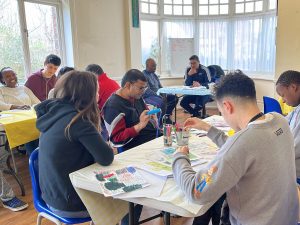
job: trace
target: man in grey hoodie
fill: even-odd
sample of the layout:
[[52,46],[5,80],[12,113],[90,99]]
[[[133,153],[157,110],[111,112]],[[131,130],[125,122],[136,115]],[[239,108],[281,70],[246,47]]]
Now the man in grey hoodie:
[[182,147],[178,149],[173,162],[173,172],[176,183],[190,200],[203,204],[216,201],[226,192],[230,211],[230,220],[232,225],[296,225],[298,220],[298,199],[295,168],[295,157],[293,136],[285,119],[277,113],[262,114],[257,106],[254,82],[240,71],[235,72],[225,76],[223,80],[216,86],[215,95],[218,107],[227,123],[235,130],[236,134],[229,138],[221,131],[196,118],[190,118],[185,123],[185,127],[191,127],[208,131],[207,136],[215,142],[220,148],[216,157],[208,166],[197,172],[193,170],[187,156],[189,147]]

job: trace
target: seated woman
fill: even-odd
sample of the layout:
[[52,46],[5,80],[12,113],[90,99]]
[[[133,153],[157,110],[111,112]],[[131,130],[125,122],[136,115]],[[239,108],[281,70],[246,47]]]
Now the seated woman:
[[57,81],[54,91],[54,99],[47,100],[34,107],[37,113],[37,127],[41,132],[39,147],[39,181],[43,199],[52,211],[59,216],[77,218],[87,217],[88,213],[84,205],[72,185],[69,176],[70,173],[90,165],[96,162],[102,165],[106,166],[112,163],[114,156],[113,151],[102,138],[100,134],[100,121],[98,107],[97,103],[98,99],[98,84],[96,76],[89,72],[81,72],[75,70],[67,73]]
[[[9,67],[3,67],[0,72],[0,81],[4,86],[0,86],[0,111],[10,110],[17,109],[22,110],[26,110],[30,109],[34,105],[40,103],[40,101],[33,93],[30,89],[24,86],[19,86],[17,76],[13,69]],[[25,144],[25,148],[28,155],[38,146],[38,140],[35,140]]]
[[34,95],[30,89],[24,86],[19,86],[17,76],[13,69],[9,67],[5,67],[1,69],[0,74],[0,81],[4,86],[0,87],[0,111],[18,109],[30,109],[31,106],[35,104],[40,103],[40,100]]

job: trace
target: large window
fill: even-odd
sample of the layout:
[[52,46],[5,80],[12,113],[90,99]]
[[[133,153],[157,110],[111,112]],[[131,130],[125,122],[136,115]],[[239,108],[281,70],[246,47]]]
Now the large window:
[[43,61],[47,55],[52,53],[64,58],[62,48],[62,38],[60,18],[60,9],[61,5],[59,0],[45,0],[41,1],[14,0],[0,0],[0,64],[1,68],[5,66],[11,67],[17,72],[20,82],[24,82],[30,73],[39,69],[43,66]]
[[[157,13],[153,15],[141,11],[142,52],[143,58],[143,62],[149,56],[154,55],[160,65],[158,72],[164,75],[173,75],[171,66],[172,58],[172,51],[170,43],[170,39],[192,39],[194,43],[194,52],[191,54],[198,54],[201,62],[204,66],[213,65],[220,65],[223,69],[228,70],[240,69],[252,76],[262,76],[265,78],[273,78],[275,67],[275,42],[276,14],[277,0],[189,0],[161,0],[156,2],[158,9]],[[182,58],[188,67],[188,58]],[[150,24],[155,24],[155,29],[150,27]],[[150,45],[150,36],[154,37]],[[186,68],[182,68],[183,75]],[[184,11],[184,7],[190,8]]]

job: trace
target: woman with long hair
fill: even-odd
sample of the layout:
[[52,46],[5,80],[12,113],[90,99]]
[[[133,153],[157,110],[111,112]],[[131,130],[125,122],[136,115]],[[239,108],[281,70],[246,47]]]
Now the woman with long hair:
[[52,211],[61,216],[68,217],[84,217],[88,216],[88,212],[73,187],[69,178],[69,174],[96,162],[102,165],[106,166],[112,163],[114,156],[113,151],[102,138],[100,134],[100,121],[97,103],[98,99],[98,85],[96,76],[90,72],[70,71],[63,76],[56,84],[54,91],[54,99],[50,99],[43,102],[35,107],[37,114],[37,127],[41,132],[39,147],[39,169],[40,185],[42,193],[42,197]]

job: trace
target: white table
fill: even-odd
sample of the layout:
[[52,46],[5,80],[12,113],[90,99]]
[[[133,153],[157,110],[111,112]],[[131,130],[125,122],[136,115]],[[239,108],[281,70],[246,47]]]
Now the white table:
[[[159,89],[157,92],[158,95],[163,93],[164,94],[174,94],[175,96],[180,95],[197,95],[199,96],[212,95],[211,90],[203,86],[198,87],[180,86],[167,86],[169,87],[164,87]],[[176,121],[176,106],[175,108],[174,114],[175,118],[175,123]]]
[[[107,198],[103,196],[98,181],[96,181],[94,172],[103,169],[114,169],[121,168],[128,165],[139,165],[149,157],[149,154],[155,154],[155,151],[163,150],[163,141],[161,137],[129,150],[115,156],[113,164],[107,167],[103,167],[97,164],[92,165],[77,171],[70,174],[70,178],[73,185],[89,212],[95,224],[107,225],[116,224],[128,211],[128,202],[140,204],[149,207],[171,213],[185,217],[193,217],[204,214],[214,202],[206,205],[199,205],[189,201],[185,197],[183,193],[176,184],[173,178],[168,178],[160,196],[132,198],[124,198],[116,199],[109,197]],[[206,137],[198,137],[193,135],[190,139],[190,145],[195,146],[202,141],[210,143],[215,152],[216,146]],[[200,166],[206,166],[204,164]]]

